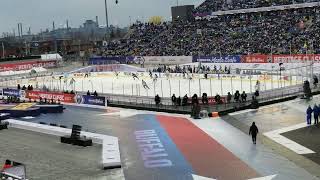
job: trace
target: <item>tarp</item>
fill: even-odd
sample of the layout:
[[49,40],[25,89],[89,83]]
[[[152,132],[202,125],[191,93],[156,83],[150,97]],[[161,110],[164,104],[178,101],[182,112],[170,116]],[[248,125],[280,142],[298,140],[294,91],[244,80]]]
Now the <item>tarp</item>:
[[41,55],[41,60],[62,60],[62,57],[57,53],[55,54],[45,54]]

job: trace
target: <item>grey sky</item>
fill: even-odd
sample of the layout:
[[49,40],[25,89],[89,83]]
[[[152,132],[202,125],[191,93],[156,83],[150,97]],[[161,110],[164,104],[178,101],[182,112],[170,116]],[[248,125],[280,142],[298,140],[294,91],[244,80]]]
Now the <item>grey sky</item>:
[[[73,27],[77,27],[86,19],[95,19],[95,16],[98,15],[100,24],[105,24],[104,0],[0,0],[0,33],[5,32],[12,32],[13,28],[17,29],[17,23],[19,22],[23,23],[24,34],[30,25],[31,27],[31,32],[39,32],[41,28],[45,29],[52,26],[52,22],[54,19],[57,28],[64,25],[67,18],[69,21],[69,25]],[[147,21],[149,17],[157,15],[169,20],[171,12],[170,7],[176,5],[177,1],[173,0],[119,0],[118,6],[115,4],[115,0],[108,0],[109,10],[109,24],[124,26],[129,24],[129,17],[130,15],[133,23],[137,19]],[[179,5],[185,5],[190,4],[199,5],[203,0],[179,0]]]

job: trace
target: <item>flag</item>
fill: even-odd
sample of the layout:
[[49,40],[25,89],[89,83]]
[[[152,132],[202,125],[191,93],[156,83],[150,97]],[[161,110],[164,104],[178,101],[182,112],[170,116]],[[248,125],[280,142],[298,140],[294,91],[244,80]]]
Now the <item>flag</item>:
[[306,48],[308,47],[307,42],[305,42],[303,47]]

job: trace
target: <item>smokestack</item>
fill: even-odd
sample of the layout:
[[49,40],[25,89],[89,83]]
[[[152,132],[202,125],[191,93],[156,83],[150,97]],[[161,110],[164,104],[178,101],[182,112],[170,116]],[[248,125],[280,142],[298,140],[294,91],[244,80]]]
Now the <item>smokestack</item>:
[[53,30],[55,30],[55,22],[53,21],[52,27],[53,25]]
[[22,37],[23,36],[23,32],[22,23],[20,23],[21,36]]
[[20,32],[20,23],[18,23],[18,37],[21,37]]
[[98,15],[97,17],[96,15],[96,23],[99,28],[99,26]]

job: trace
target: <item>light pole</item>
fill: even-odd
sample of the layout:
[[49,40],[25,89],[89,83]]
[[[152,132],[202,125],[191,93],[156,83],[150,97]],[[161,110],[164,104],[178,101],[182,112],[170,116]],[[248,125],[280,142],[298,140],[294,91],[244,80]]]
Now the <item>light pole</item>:
[[3,41],[2,44],[2,58],[5,58],[5,49]]
[[[108,12],[108,7],[107,0],[105,0],[105,8],[106,22],[106,30],[107,36],[109,31],[109,27]],[[118,0],[115,0],[115,3],[118,4]]]
[[108,31],[109,24],[108,19],[108,9],[107,0],[105,0],[105,9],[106,19],[106,23],[107,33]]

